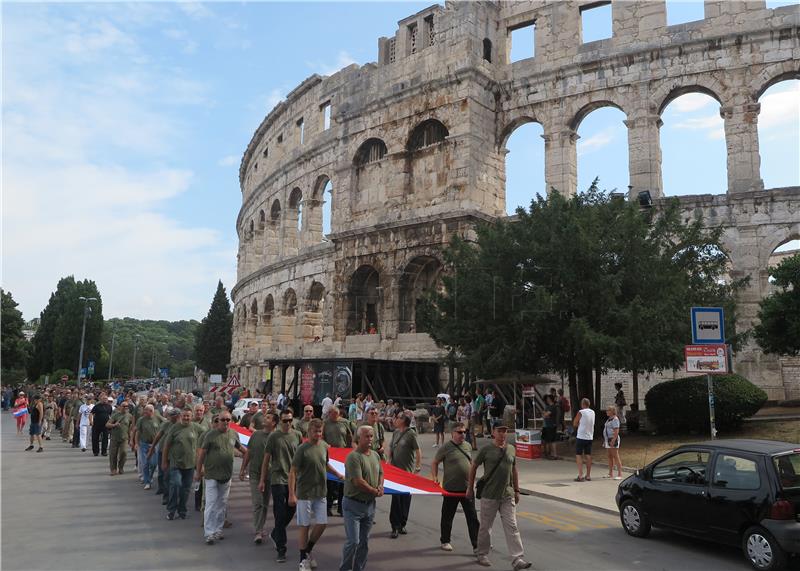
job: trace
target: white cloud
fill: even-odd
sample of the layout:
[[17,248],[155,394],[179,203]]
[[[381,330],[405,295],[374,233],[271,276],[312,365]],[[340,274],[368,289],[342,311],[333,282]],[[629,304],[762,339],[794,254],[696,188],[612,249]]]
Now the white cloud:
[[234,155],[228,155],[219,160],[218,165],[225,167],[234,166],[238,166],[241,161],[241,157]]
[[715,140],[724,139],[725,135],[724,130],[724,120],[716,113],[711,115],[698,117],[693,117],[687,118],[682,121],[678,122],[671,126],[672,129],[698,131],[704,131],[708,139]]
[[760,130],[771,130],[777,127],[783,130],[794,128],[795,132],[800,122],[800,81],[792,81],[787,89],[768,93],[760,99],[761,109],[758,120]]
[[329,76],[334,74],[343,68],[357,62],[347,51],[340,51],[337,55],[336,63],[330,64],[329,62],[313,61],[306,62],[308,67],[311,68],[314,72],[324,76]]
[[[235,245],[199,220],[180,221],[174,202],[193,192],[194,173],[173,159],[190,133],[169,107],[208,104],[207,86],[184,76],[180,70],[150,63],[135,34],[126,28],[123,5],[115,5],[113,21],[95,4],[65,12],[36,4],[32,10],[4,14],[3,166],[2,179],[3,287],[12,291],[27,319],[38,315],[61,276],[95,279],[103,297],[104,315],[168,319],[201,318],[206,311],[219,277],[229,286],[235,281]],[[148,17],[159,21],[162,14],[135,8],[138,26]]]
[[613,129],[609,128],[598,132],[588,137],[579,139],[577,146],[577,152],[579,156],[594,152],[608,146],[614,141],[613,134]]
[[689,93],[675,99],[669,104],[675,111],[683,113],[686,112],[693,112],[704,108],[713,103],[718,106],[718,104],[711,96],[701,93]]

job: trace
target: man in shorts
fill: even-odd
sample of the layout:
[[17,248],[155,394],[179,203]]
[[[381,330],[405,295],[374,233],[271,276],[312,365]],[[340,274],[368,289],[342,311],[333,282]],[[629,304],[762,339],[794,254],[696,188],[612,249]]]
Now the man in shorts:
[[[592,446],[595,418],[595,413],[591,408],[591,401],[587,398],[581,399],[581,408],[576,415],[573,421],[573,426],[577,430],[576,437],[576,462],[578,470],[578,475],[574,480],[578,482],[591,481],[592,453]],[[586,474],[584,478],[584,463],[586,467]]]
[[[338,479],[343,480],[344,476],[332,467],[328,459],[328,445],[322,440],[323,422],[319,419],[312,419],[307,426],[308,440],[298,448],[292,461],[288,482],[289,497],[288,502],[290,506],[296,506],[297,522],[299,527],[300,571],[306,571],[318,567],[311,554],[314,546],[320,539],[327,525],[327,480],[326,473],[334,474]],[[312,518],[315,525],[311,527]]]
[[33,403],[29,406],[30,414],[30,425],[29,430],[30,440],[30,444],[26,451],[33,450],[35,440],[38,444],[37,454],[43,451],[41,432],[42,426],[42,422],[44,418],[44,409],[40,394],[35,394],[33,398]]

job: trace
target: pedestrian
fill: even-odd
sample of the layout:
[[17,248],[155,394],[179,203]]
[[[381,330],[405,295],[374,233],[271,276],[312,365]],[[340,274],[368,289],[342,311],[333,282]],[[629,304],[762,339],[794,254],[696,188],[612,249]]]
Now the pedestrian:
[[558,389],[557,393],[558,395],[558,400],[560,408],[560,412],[559,423],[561,431],[565,432],[566,425],[565,421],[565,417],[568,417],[571,410],[571,405],[570,400],[565,397],[563,389]]
[[481,388],[476,388],[475,392],[475,396],[472,403],[472,425],[475,437],[483,437],[483,416],[485,416],[485,400]]
[[[607,477],[616,480],[622,480],[622,467],[619,452],[621,441],[619,434],[620,432],[620,421],[617,415],[617,405],[609,405],[607,408],[607,419],[604,426],[603,435],[603,447],[607,449],[609,469]],[[617,469],[617,476],[613,475],[615,465]]]
[[436,441],[433,445],[433,448],[437,448],[440,444],[444,445],[445,441],[444,437],[445,419],[445,408],[443,399],[437,398],[436,403],[431,409],[430,414]]
[[197,430],[192,424],[192,412],[188,410],[180,411],[180,421],[174,425],[165,438],[162,456],[162,469],[168,474],[169,490],[166,507],[168,520],[174,520],[177,515],[181,519],[187,519],[187,501],[194,474],[195,460],[197,445]]
[[14,402],[14,415],[16,420],[17,434],[21,435],[26,424],[29,411],[28,410],[29,402],[24,391],[20,391]]
[[383,496],[384,476],[380,460],[372,449],[373,429],[368,426],[363,426],[358,429],[359,446],[347,455],[345,464],[344,521],[346,535],[341,564],[338,571],[362,571],[366,568],[369,535],[375,515],[375,498]]
[[[509,426],[502,424],[495,424],[492,433],[492,443],[481,448],[472,463],[469,475],[466,497],[480,499],[480,521],[478,537],[477,562],[483,566],[492,566],[488,556],[491,549],[491,529],[497,514],[499,513],[509,553],[512,558],[512,567],[514,571],[531,568],[531,563],[524,560],[524,550],[517,524],[516,509],[520,499],[519,479],[515,459],[514,447],[508,445],[506,439]],[[482,464],[484,469],[477,493],[474,488],[477,470]]]
[[[206,407],[202,402],[193,406],[194,414],[193,425],[197,433],[197,439],[198,445],[201,444],[206,433],[213,428],[212,416],[206,414]],[[194,499],[195,511],[200,511],[204,508],[203,503],[204,492],[202,479],[199,479],[199,486],[194,485]]]
[[155,417],[155,408],[152,404],[148,404],[144,407],[142,415],[136,422],[134,434],[134,448],[138,454],[139,462],[143,472],[143,490],[150,490],[153,476],[156,469],[156,457],[149,452],[161,425],[161,421]]
[[79,448],[79,430],[80,408],[84,403],[78,390],[74,390],[71,402],[69,420],[70,431],[68,439],[72,444],[72,448]]
[[326,394],[326,396],[322,399],[321,403],[322,409],[322,417],[323,421],[327,420],[330,409],[333,407],[333,401],[330,396],[330,394]]
[[[479,526],[474,500],[465,496],[468,485],[470,467],[472,462],[470,445],[465,442],[466,428],[463,423],[454,423],[451,434],[451,440],[438,449],[431,466],[432,479],[436,482],[441,484],[444,490],[458,495],[454,496],[444,495],[442,499],[440,526],[440,541],[441,549],[445,551],[454,551],[451,542],[451,535],[453,520],[459,504],[462,507],[466,520],[470,541],[473,548],[473,554],[477,553],[477,542]],[[443,476],[440,481],[438,468],[441,462],[443,470]]]
[[128,412],[129,404],[126,400],[119,405],[119,410],[115,411],[110,418],[106,425],[111,431],[111,442],[109,454],[110,468],[110,475],[113,476],[124,474],[124,465],[127,458],[126,449],[130,427],[132,422],[132,415]]
[[[416,473],[420,471],[422,458],[416,432],[410,430],[411,420],[409,416],[400,412],[395,419],[395,429],[393,433],[388,455],[388,459],[391,464],[409,473]],[[411,494],[392,494],[389,519],[392,531],[390,537],[394,539],[401,535],[408,534],[406,529],[411,503]]]
[[616,416],[618,417],[620,424],[620,430],[626,423],[626,418],[625,407],[627,406],[627,402],[624,393],[622,389],[622,383],[618,382],[614,385],[617,392],[615,396],[615,400]]
[[91,422],[91,412],[95,404],[93,396],[84,397],[84,403],[80,406],[78,411],[79,417],[78,423],[79,427],[79,444],[82,452],[85,452],[90,442]]
[[310,423],[314,418],[314,410],[312,404],[307,404],[303,406],[303,416],[299,419],[295,419],[294,428],[300,432],[304,438],[308,437],[308,427]]
[[268,437],[275,429],[279,423],[279,416],[274,413],[267,413],[263,416],[262,429],[255,431],[251,436],[242,462],[239,477],[243,482],[248,475],[253,511],[254,543],[259,544],[263,543],[263,534],[270,501],[271,490],[265,486],[264,490],[260,490],[260,484],[262,472],[262,466]]
[[102,452],[103,457],[108,455],[108,445],[110,433],[107,424],[113,412],[111,403],[114,399],[101,392],[99,402],[95,404],[90,413],[90,422],[92,435],[91,438],[92,452],[95,457]]
[[148,457],[155,454],[158,468],[157,485],[157,495],[162,495],[162,505],[167,505],[169,498],[170,486],[168,469],[164,468],[164,444],[168,437],[171,430],[176,426],[181,415],[181,411],[175,408],[170,408],[164,413],[167,417],[167,422],[162,422],[158,432],[148,453]]
[[51,433],[54,428],[57,415],[57,406],[52,395],[48,394],[45,401],[44,408],[44,420],[42,428],[42,437],[46,440],[51,440]]
[[258,402],[254,401],[250,401],[248,404],[248,409],[246,413],[241,417],[239,424],[241,427],[250,429],[250,425],[253,417],[259,412],[259,408]]
[[[231,413],[227,409],[218,416],[216,428],[207,432],[197,454],[196,469],[194,476],[195,482],[204,477],[205,495],[204,530],[205,542],[210,545],[216,541],[224,538],[223,531],[233,470],[234,448],[243,454],[243,448],[238,439],[230,435],[229,427],[232,420]],[[174,436],[171,431],[170,440]]]
[[556,447],[558,415],[558,407],[554,400],[553,394],[546,394],[544,398],[545,407],[543,412],[544,422],[542,431],[543,453],[544,458],[552,460],[559,460]]
[[[298,544],[300,552],[300,571],[306,571],[318,567],[312,555],[313,548],[320,539],[327,526],[326,486],[327,472],[341,480],[345,477],[330,465],[328,455],[328,446],[322,439],[323,422],[318,419],[312,419],[308,426],[308,441],[299,446],[294,456],[288,479],[289,506],[296,507],[297,523],[299,530]],[[377,412],[373,409],[369,412]]]
[[492,422],[491,411],[493,406],[494,394],[494,389],[487,389],[485,397],[485,413],[483,416],[483,421],[485,425],[485,431],[488,435],[492,433]]
[[[367,413],[367,419],[363,424],[363,425],[372,427],[374,436],[372,443],[372,448],[378,455],[381,460],[385,460],[385,452],[384,448],[385,438],[385,433],[383,425],[378,420],[378,410],[373,406]],[[357,438],[355,438],[355,445],[359,444]]]
[[[592,453],[592,446],[595,418],[595,413],[590,407],[592,402],[587,398],[581,399],[581,408],[576,415],[573,421],[573,427],[577,429],[576,440],[576,461],[578,469],[578,475],[575,479],[576,482],[591,481]],[[586,467],[586,474],[584,479],[584,463]]]
[[[352,448],[353,435],[349,422],[341,418],[338,407],[332,406],[329,410],[328,415],[328,419],[324,421],[323,430],[323,437],[326,443],[331,447],[344,448]],[[344,485],[339,482],[328,480],[327,485],[328,490],[327,497],[327,508],[328,516],[333,516],[332,510],[335,498],[337,505],[337,515],[342,516],[343,514],[342,501],[344,489]]]
[[264,492],[268,485],[271,490],[274,520],[274,528],[270,533],[270,537],[275,546],[277,553],[277,562],[286,562],[287,538],[286,530],[295,514],[295,508],[289,505],[288,478],[294,456],[298,446],[302,443],[302,435],[292,428],[293,415],[290,408],[286,408],[280,414],[280,426],[268,436],[266,443],[260,478],[259,489]]
[[41,399],[41,397],[38,393],[33,395],[33,401],[28,408],[30,415],[30,427],[29,429],[30,443],[26,450],[27,451],[33,450],[34,446],[34,442],[35,440],[38,444],[37,454],[43,452],[41,433],[41,426],[44,416],[44,406]]

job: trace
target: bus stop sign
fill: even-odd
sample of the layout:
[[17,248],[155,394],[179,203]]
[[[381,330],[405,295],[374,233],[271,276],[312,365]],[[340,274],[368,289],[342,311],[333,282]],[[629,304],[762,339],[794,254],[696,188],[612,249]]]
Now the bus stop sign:
[[699,307],[691,307],[692,341],[692,345],[705,344],[725,344],[724,325],[724,316],[722,308]]

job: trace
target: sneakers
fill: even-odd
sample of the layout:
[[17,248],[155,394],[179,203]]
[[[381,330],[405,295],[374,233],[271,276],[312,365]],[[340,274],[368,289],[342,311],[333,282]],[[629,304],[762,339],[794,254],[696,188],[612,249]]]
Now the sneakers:
[[167,513],[166,518],[166,519],[171,521],[175,519],[175,514],[170,512],[171,513]]
[[86,452],[86,448],[82,448],[81,450],[82,452]]
[[263,540],[263,534],[260,532],[259,532],[255,534],[253,542],[256,544],[262,544]]
[[284,552],[278,552],[276,559],[276,562],[281,563],[286,562],[287,558],[286,557],[286,553]]
[[482,566],[487,567],[491,566],[492,565],[490,561],[486,555],[481,555],[477,557],[477,563]]
[[43,447],[39,447],[36,451],[38,453],[42,453],[44,451]]
[[405,527],[403,527],[399,529],[399,534],[402,535],[407,535],[408,532],[407,531]]
[[438,444],[434,444],[433,443],[432,448],[438,448]]
[[213,534],[215,539],[218,540],[224,540],[225,538],[224,534],[221,532],[215,532],[217,533]]
[[205,543],[208,545],[212,545],[215,543],[215,539],[213,535],[205,537]]
[[30,451],[34,449],[34,447],[35,446],[31,445],[29,446],[24,450],[26,451]]
[[532,564],[533,563],[525,561],[522,557],[518,557],[520,558],[515,559],[511,566],[514,571],[531,568]]
[[148,483],[144,485],[143,489],[145,490],[149,490],[151,489],[151,485],[152,484]]
[[453,551],[453,546],[449,543],[444,543],[442,544],[441,545],[441,549],[448,552]]
[[317,563],[309,553],[305,561],[307,561],[310,566],[311,569],[316,569],[318,565]]
[[300,562],[299,567],[299,571],[311,571],[311,567],[307,559],[305,559]]
[[398,537],[399,534],[397,529],[392,529],[390,536],[393,539],[399,538]]

